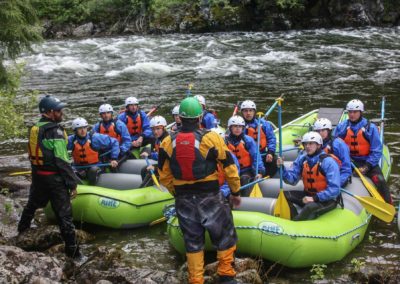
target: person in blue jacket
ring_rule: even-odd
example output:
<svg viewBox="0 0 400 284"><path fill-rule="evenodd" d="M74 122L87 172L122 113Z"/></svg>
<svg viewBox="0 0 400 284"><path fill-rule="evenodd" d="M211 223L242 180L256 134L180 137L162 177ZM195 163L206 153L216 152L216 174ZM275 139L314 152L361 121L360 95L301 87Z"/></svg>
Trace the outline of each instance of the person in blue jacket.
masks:
<svg viewBox="0 0 400 284"><path fill-rule="evenodd" d="M273 177L277 171L275 152L276 150L276 139L274 131L272 126L269 122L262 118L261 119L260 148L260 152L263 157L263 161L266 171L266 175ZM245 129L245 134L248 135L254 139L257 144L258 138L258 120L256 117L256 105L252 100L247 100L242 102L240 109L246 124Z"/></svg>
<svg viewBox="0 0 400 284"><path fill-rule="evenodd" d="M218 125L218 121L215 115L212 111L206 109L206 103L205 98L201 95L197 95L193 97L195 98L199 101L203 108L203 115L201 123L201 128L212 129L212 128L216 128Z"/></svg>
<svg viewBox="0 0 400 284"><path fill-rule="evenodd" d="M125 156L130 149L131 145L131 138L127 128L125 124L121 121L117 119L113 119L113 107L109 104L102 104L99 108L99 114L101 118L101 121L97 123L93 126L93 131L96 133L104 134L114 138L118 140L120 147L120 157Z"/></svg>
<svg viewBox="0 0 400 284"><path fill-rule="evenodd" d="M126 110L122 113L118 115L118 119L125 123L132 140L131 148L138 148L142 146L146 145L151 142L152 133L149 120L145 112L139 109L139 102L136 97L128 97L125 101Z"/></svg>
<svg viewBox="0 0 400 284"><path fill-rule="evenodd" d="M308 132L303 136L302 141L305 150L305 154L301 155L295 160L290 170L284 167L282 158L277 158L277 165L283 167L283 179L285 183L295 185L302 179L304 186L304 191L285 191L284 193L289 205L291 212L291 219L297 221L314 219L323 214L337 207L340 191L340 176L339 165L335 159L321 149L323 143L322 138L317 132ZM299 213L294 205L295 204L302 208Z"/></svg>
<svg viewBox="0 0 400 284"><path fill-rule="evenodd" d="M74 131L74 134L68 137L68 142L67 149L72 151L73 164L78 169L77 174L84 179L88 179L90 184L96 184L98 176L101 172L101 170L97 165L100 161L105 162L105 159L110 158L110 167L115 168L119 165L117 161L120 152L118 140L109 136L97 133L88 133L87 129L88 125L87 121L83 118L76 118L72 123L72 127ZM105 153L111 152L103 157L100 157L101 153ZM85 166L84 169L79 170L79 166Z"/></svg>
<svg viewBox="0 0 400 284"><path fill-rule="evenodd" d="M244 134L244 129L245 123L243 118L239 116L232 116L228 121L228 126L230 133L225 139L226 144L229 150L235 155L238 160L240 168L239 174L242 186L254 180L260 179L265 173L265 169L262 160L261 156L258 152L258 159L257 158L257 146L254 140L249 136ZM250 188L243 191L242 194L244 196L248 196L251 192L252 188ZM258 167L258 173L256 176L256 170ZM257 159L259 164L257 166Z"/></svg>
<svg viewBox="0 0 400 284"><path fill-rule="evenodd" d="M348 112L348 119L339 124L335 129L334 136L343 139L350 149L350 155L355 164L359 169L361 173L369 177L376 186L379 192L385 201L392 204L392 198L388 187L379 164L380 159L383 158L383 146L381 142L379 133L376 125L370 122L363 116L364 108L364 104L359 100L354 99L347 104L346 109Z"/></svg>
<svg viewBox="0 0 400 284"><path fill-rule="evenodd" d="M330 120L325 118L320 118L314 123L313 128L314 131L319 133L323 140L322 150L323 150L328 154L333 154L339 160L340 170L340 176L341 182L340 184L343 189L351 179L352 171L351 166L350 153L349 148L343 140L339 138L332 138L332 124Z"/></svg>

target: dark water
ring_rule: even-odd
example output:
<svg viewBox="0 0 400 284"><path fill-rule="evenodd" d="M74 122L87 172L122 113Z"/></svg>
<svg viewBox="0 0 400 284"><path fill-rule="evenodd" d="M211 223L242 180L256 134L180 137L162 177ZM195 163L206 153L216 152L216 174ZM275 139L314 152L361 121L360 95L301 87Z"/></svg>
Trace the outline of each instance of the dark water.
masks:
<svg viewBox="0 0 400 284"><path fill-rule="evenodd" d="M191 35L138 36L47 42L32 55L23 56L28 74L23 81L23 89L38 90L42 93L51 93L68 102L67 125L77 116L83 116L93 123L97 120L97 107L104 102L109 102L117 109L121 107L125 98L132 95L139 97L143 109L148 110L152 105L162 104L159 113L171 120L170 111L185 95L186 86L190 82L194 83L193 94L205 95L209 107L216 109L224 126L238 100L253 99L260 110L267 110L277 96L285 94L283 118L284 123L318 107L344 107L348 100L355 98L361 99L366 105L365 115L370 118L380 117L380 96L386 96L386 114L387 120L385 139L392 153L393 163L390 188L398 201L400 192L400 122L400 28L384 29L370 28L359 30L323 30L265 33L230 33ZM167 270L177 268L183 262L169 246L163 225L148 230L126 231L97 230L97 243L121 247L130 253L131 261L143 267L155 267ZM377 221L373 223L362 245L342 261L329 265L324 274L327 280L346 281L353 257L365 262L368 270L396 269L400 260L400 247L396 225L387 225ZM311 273L307 270L283 270L275 281L308 281ZM23 152L23 143L4 143L0 154ZM28 120L33 121L37 118L35 110L27 110ZM276 123L276 112L269 117Z"/></svg>

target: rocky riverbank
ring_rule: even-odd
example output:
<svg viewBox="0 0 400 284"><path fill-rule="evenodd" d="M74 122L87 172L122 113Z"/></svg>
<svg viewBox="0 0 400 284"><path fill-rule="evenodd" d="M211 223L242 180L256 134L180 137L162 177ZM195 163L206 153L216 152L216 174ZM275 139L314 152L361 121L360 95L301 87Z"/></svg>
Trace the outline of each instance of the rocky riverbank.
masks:
<svg viewBox="0 0 400 284"><path fill-rule="evenodd" d="M297 29L330 28L362 27L367 26L395 26L400 24L400 7L397 0L329 0L267 1L245 0L219 0L159 1L153 0L139 6L126 6L123 17L117 16L121 11L109 8L81 14L78 8L69 8L64 11L57 11L71 16L54 16L54 13L47 12L40 14L43 21L43 33L46 38L60 38L71 37L75 38L129 34L168 33L189 33L227 31L271 31ZM106 17L100 15L106 11L110 11Z"/></svg>

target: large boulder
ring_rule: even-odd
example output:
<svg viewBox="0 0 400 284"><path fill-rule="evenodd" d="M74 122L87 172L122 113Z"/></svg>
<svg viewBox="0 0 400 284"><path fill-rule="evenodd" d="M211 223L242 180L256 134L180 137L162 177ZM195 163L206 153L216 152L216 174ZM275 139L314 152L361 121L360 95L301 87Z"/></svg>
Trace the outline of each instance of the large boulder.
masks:
<svg viewBox="0 0 400 284"><path fill-rule="evenodd" d="M0 283L57 283L62 281L63 277L63 263L54 257L50 257L40 252L27 252L17 247L0 245Z"/></svg>
<svg viewBox="0 0 400 284"><path fill-rule="evenodd" d="M91 22L88 23L83 25L81 25L77 27L73 30L72 35L75 37L90 37L94 32L94 24Z"/></svg>
<svg viewBox="0 0 400 284"><path fill-rule="evenodd" d="M17 229L16 229L19 219L20 212L22 211L22 207L19 202L3 195L0 195L0 221L1 233L4 239L9 239L17 235Z"/></svg>

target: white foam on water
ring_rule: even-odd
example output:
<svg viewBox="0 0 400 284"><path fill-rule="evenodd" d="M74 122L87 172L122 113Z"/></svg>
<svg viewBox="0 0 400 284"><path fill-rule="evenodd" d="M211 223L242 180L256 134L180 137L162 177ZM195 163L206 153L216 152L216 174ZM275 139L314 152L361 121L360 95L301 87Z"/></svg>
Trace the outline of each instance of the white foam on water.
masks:
<svg viewBox="0 0 400 284"><path fill-rule="evenodd" d="M363 80L363 78L357 74L353 74L351 75L350 75L346 77L342 77L335 80L334 82L344 82L359 81Z"/></svg>
<svg viewBox="0 0 400 284"><path fill-rule="evenodd" d="M391 69L387 68L389 69L379 70L374 72L374 73L375 74L368 78L368 79L376 83L381 85L382 84L388 83L394 81L399 81L400 79L400 68L395 68Z"/></svg>
<svg viewBox="0 0 400 284"><path fill-rule="evenodd" d="M144 74L158 76L163 76L172 73L172 72L180 70L179 66L169 66L168 64L161 62L139 62L134 65L126 67L121 70L112 70L105 73L106 78L107 77L113 77L118 76L121 74L135 73L136 74Z"/></svg>
<svg viewBox="0 0 400 284"><path fill-rule="evenodd" d="M95 71L100 68L97 64L91 63L87 63L81 62L79 58L70 56L47 56L41 53L39 55L32 57L32 61L28 63L30 67L35 70L38 70L46 74L53 72L57 70L81 71Z"/></svg>

